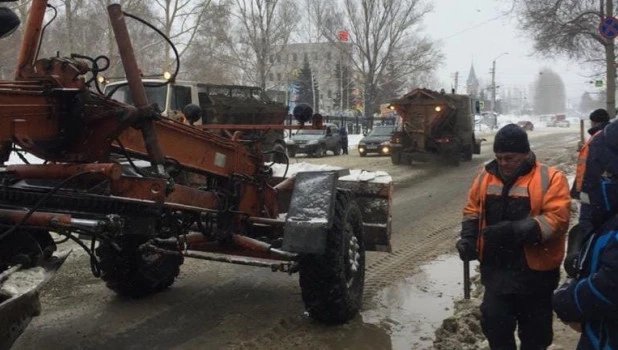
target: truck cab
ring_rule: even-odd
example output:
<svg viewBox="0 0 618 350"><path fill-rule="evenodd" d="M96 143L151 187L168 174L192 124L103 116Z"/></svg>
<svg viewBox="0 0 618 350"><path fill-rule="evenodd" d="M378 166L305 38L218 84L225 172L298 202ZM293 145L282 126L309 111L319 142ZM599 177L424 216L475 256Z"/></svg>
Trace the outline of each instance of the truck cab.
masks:
<svg viewBox="0 0 618 350"><path fill-rule="evenodd" d="M216 124L237 125L256 125L256 131L251 134L260 139L262 144L262 151L269 155L268 159L284 163L286 150L284 139L283 130L270 130L266 127L261 128L257 125L282 125L287 115L287 106L281 103L271 101L261 88L250 86L213 84L179 80L174 82L160 79L144 79L143 81L149 103L153 103L157 105L162 116L187 124L198 125ZM127 80L107 84L104 89L104 93L108 96L123 103L133 104ZM187 105L200 106L192 110L199 111L199 115L189 121L183 110ZM232 125L228 130L234 130ZM273 155L272 151L278 153Z"/></svg>

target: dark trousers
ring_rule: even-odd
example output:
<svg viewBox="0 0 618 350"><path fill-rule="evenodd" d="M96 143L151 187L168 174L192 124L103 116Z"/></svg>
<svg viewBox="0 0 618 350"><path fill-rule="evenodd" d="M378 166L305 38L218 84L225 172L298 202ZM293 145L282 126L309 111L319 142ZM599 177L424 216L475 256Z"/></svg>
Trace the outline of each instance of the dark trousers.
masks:
<svg viewBox="0 0 618 350"><path fill-rule="evenodd" d="M342 138L341 142L343 154L348 154L348 139L346 138Z"/></svg>
<svg viewBox="0 0 618 350"><path fill-rule="evenodd" d="M481 307L481 323L484 334L488 340L492 350L516 350L516 344L514 335L516 328L521 344L521 350L535 350L546 349L553 341L552 319L553 315L551 301L552 291L528 295L516 294L502 295L486 290Z"/></svg>

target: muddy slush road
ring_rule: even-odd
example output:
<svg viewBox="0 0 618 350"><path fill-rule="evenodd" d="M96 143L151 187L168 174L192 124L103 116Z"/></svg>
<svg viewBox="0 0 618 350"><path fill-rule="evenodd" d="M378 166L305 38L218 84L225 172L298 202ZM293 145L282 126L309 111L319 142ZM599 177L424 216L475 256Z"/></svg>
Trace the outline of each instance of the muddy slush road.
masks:
<svg viewBox="0 0 618 350"><path fill-rule="evenodd" d="M177 282L164 292L137 300L118 297L90 273L87 254L76 248L58 275L42 292L42 315L34 319L12 349L345 349L419 349L431 347L433 324L423 331L424 315L415 318L396 316L414 308L415 299L393 307L399 311L394 314L385 290L391 290L416 273L422 265L446 254L452 256L469 185L482 164L493 156L491 149L492 137L488 136L482 154L456 168L423 164L393 166L387 157L360 157L354 150L347 156L329 156L321 159L293 158L291 162L306 162L372 170L384 170L392 175L394 183L392 254L368 252L363 314L344 326L328 327L313 322L305 316L297 276L271 272L266 269L186 259ZM578 140L578 129L540 129L530 133L531 144L539 160L552 165L564 162L573 157L574 146ZM417 309L425 313L444 312L450 309L442 305L423 305ZM460 262L451 259L447 268L453 276L459 276ZM413 327L406 327L406 322L416 323ZM462 294L458 289L450 295Z"/></svg>

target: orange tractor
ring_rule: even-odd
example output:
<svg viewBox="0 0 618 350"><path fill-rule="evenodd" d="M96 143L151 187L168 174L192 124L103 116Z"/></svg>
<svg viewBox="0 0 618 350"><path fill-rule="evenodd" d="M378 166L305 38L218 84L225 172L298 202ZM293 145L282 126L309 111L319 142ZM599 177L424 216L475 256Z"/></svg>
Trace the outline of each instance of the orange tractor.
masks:
<svg viewBox="0 0 618 350"><path fill-rule="evenodd" d="M373 182L338 180L348 170L305 172L286 178L273 176L272 163L266 162L257 133L290 127L277 123L266 125L192 125L192 116L200 115L198 105L188 109L189 124L161 116L156 105L149 104L140 75L125 22L126 15L117 4L109 6L108 11L125 71L133 105L118 102L93 88L99 68L96 59L75 55L68 58L37 58L45 9L50 6L46 0L33 0L25 30L15 80L0 82L0 164L0 240L0 328L5 336L0 341L2 349L17 337L37 310L37 289L64 261L65 255L59 255L51 233L63 236L81 246L89 255L92 272L116 293L136 297L162 290L173 284L185 257L263 267L288 273L299 272L302 297L308 313L317 320L333 324L346 322L358 313L363 297L365 250L390 251L392 184L388 181ZM17 275L35 271L36 278L29 289L11 293L7 286ZM28 153L44 160L43 164L6 164L11 152ZM301 123L298 128L321 128L321 120L309 121L313 111L300 109L295 113Z"/></svg>

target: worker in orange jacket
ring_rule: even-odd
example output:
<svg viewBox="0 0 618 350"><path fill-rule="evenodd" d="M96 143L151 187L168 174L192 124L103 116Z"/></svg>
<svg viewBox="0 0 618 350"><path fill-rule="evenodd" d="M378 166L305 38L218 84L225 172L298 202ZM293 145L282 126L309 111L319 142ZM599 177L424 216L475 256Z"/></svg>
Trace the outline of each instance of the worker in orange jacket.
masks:
<svg viewBox="0 0 618 350"><path fill-rule="evenodd" d="M546 349L553 341L551 297L559 282L559 270L565 251L565 233L568 229L570 205L569 187L566 177L559 171L538 162L530 147L526 132L513 123L499 130L495 137L494 146L495 159L487 164L473 182L463 214L461 237L456 245L462 260L468 261L479 258L481 281L485 288L481 310L481 325L492 349L516 349L514 332L517 328L522 349Z"/></svg>
<svg viewBox="0 0 618 350"><path fill-rule="evenodd" d="M579 252L589 235L604 219L600 217L603 211L598 210L590 205L590 201L589 196L586 191L582 191L591 145L597 136L601 134L610 121L609 114L605 109L596 109L588 115L592 126L587 132L590 136L579 151L577 163L576 174L571 190L571 197L580 201L580 213L578 223L572 227L568 234L567 255L564 262L564 267L568 276L573 277L577 276L577 269ZM596 148L601 148L598 144Z"/></svg>

